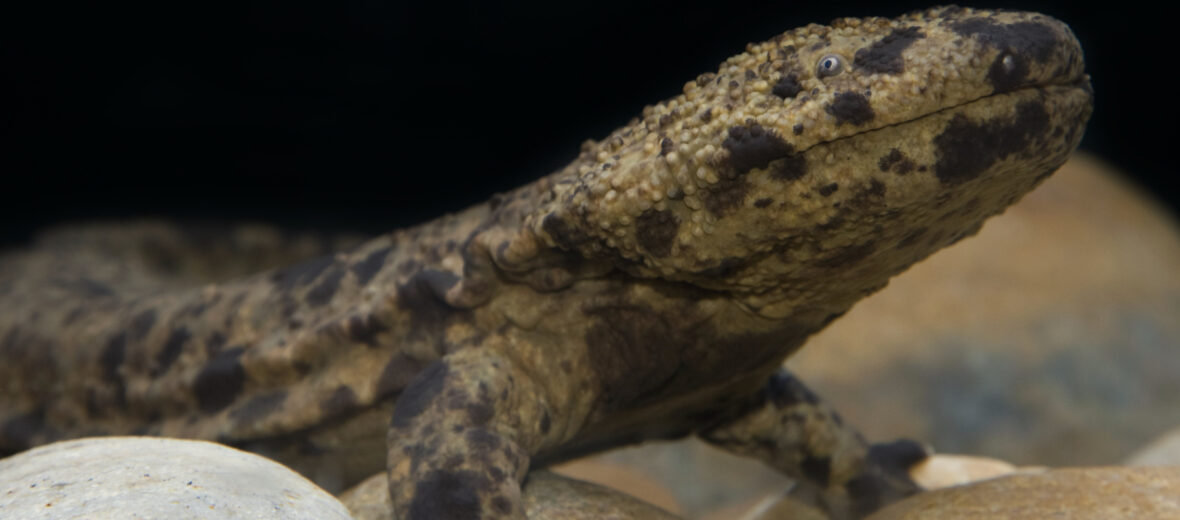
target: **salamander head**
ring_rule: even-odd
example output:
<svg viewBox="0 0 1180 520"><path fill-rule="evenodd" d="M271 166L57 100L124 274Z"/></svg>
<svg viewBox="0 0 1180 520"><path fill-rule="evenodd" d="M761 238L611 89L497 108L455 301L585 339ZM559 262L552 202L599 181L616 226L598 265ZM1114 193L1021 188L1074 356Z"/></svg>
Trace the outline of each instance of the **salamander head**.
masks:
<svg viewBox="0 0 1180 520"><path fill-rule="evenodd" d="M820 297L854 300L884 285L888 278L940 248L976 231L984 219L1003 210L1059 167L1078 144L1091 109L1091 93L1079 44L1065 24L1036 13L985 11L953 7L933 9L896 18L841 19L829 26L809 25L756 45L686 85L682 95L645 109L643 116L597 143L589 143L574 163L547 179L549 188L524 222L545 245L607 261L630 275L687 282L712 290L729 291L760 313L776 317Z"/></svg>

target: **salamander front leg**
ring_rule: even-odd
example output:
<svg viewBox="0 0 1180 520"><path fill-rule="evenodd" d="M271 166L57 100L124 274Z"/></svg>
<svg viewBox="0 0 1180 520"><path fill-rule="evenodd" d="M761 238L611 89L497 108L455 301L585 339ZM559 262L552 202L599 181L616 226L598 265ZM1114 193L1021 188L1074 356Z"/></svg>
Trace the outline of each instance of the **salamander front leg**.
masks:
<svg viewBox="0 0 1180 520"><path fill-rule="evenodd" d="M858 432L849 426L829 407L785 369L780 369L767 381L750 408L740 415L699 433L705 440L733 453L759 459L800 482L802 486L795 494L824 509L834 518L860 518L882 506L921 490L909 477L909 468L928 457L922 445L906 440L883 444L869 445Z"/></svg>
<svg viewBox="0 0 1180 520"><path fill-rule="evenodd" d="M520 483L528 469L530 456L540 441L539 426L548 412L523 375L516 375L510 361L487 349L468 349L447 356L424 369L397 400L389 431L387 467L390 493L396 517L403 520L500 519L524 520L525 516L520 497Z"/></svg>

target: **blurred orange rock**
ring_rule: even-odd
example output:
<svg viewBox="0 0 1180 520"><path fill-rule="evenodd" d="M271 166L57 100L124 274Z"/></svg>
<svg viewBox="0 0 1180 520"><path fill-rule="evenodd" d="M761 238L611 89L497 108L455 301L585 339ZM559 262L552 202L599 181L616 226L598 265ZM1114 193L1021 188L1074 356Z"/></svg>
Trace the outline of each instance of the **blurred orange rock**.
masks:
<svg viewBox="0 0 1180 520"><path fill-rule="evenodd" d="M1081 153L1035 191L984 226L981 232L911 268L815 337L787 364L872 440L908 437L930 443L939 452L978 454L1022 464L1053 465L1113 464L1180 421L1180 258L1180 233L1171 216L1147 196L1130 186L1097 160Z"/></svg>

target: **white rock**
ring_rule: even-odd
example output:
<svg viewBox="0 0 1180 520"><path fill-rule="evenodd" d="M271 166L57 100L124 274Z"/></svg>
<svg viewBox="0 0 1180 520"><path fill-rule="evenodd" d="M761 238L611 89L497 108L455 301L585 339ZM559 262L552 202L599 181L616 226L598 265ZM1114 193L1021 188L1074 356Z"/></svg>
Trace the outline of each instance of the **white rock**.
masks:
<svg viewBox="0 0 1180 520"><path fill-rule="evenodd" d="M350 519L347 509L333 497L298 474L269 459L210 442L142 437L102 437L59 442L30 450L0 461L0 519L156 519L160 518L209 519Z"/></svg>
<svg viewBox="0 0 1180 520"><path fill-rule="evenodd" d="M910 477L924 490L930 490L965 484L1009 474L1018 470L1015 466L1005 461L992 458L962 455L935 454L913 468L910 473Z"/></svg>
<svg viewBox="0 0 1180 520"><path fill-rule="evenodd" d="M1180 466L1180 427L1166 433L1132 455L1128 458L1126 464L1133 466Z"/></svg>

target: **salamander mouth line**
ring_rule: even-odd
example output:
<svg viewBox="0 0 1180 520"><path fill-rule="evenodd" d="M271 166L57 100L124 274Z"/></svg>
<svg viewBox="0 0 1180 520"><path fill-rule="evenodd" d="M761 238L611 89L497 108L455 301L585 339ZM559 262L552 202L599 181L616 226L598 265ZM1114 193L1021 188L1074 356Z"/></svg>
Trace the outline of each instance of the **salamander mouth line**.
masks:
<svg viewBox="0 0 1180 520"><path fill-rule="evenodd" d="M1049 82L1027 86L1004 92L995 92L927 113L914 118L866 130L834 139L818 142L806 148L797 150L786 157L797 156L817 147L855 138L867 134L890 128L900 127L925 120L938 115L996 98L1013 96L1030 91L1039 91L1043 92L1053 87L1071 87L1081 89L1089 89L1089 74L1083 74L1075 78Z"/></svg>

